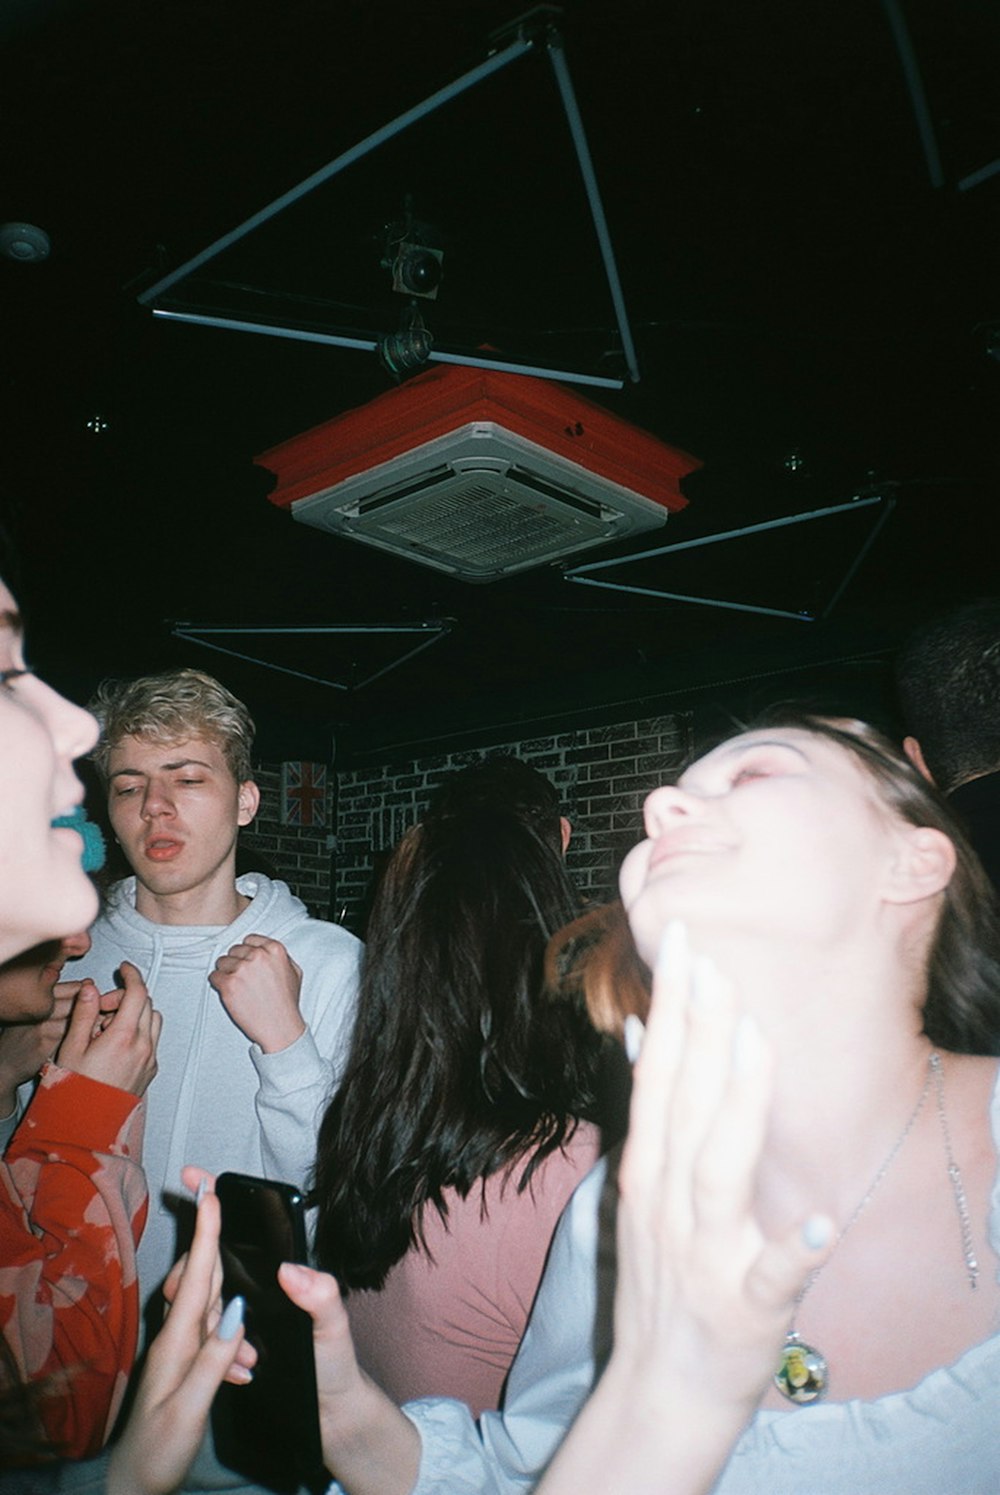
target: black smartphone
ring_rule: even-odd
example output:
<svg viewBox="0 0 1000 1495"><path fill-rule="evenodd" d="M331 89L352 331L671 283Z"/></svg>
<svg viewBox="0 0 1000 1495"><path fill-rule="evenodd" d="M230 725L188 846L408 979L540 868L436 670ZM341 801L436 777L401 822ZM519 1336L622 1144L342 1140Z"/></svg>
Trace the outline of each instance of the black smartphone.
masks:
<svg viewBox="0 0 1000 1495"><path fill-rule="evenodd" d="M244 1331L259 1355L250 1385L223 1385L213 1407L213 1431L216 1453L221 1463L275 1492L297 1491L302 1485L323 1490L331 1479L323 1467L317 1401L311 1319L289 1300L278 1283L277 1271L281 1261L307 1262L307 1243L304 1194L292 1185L229 1172L218 1176L215 1187L220 1203L224 1302L239 1294L245 1299Z"/></svg>

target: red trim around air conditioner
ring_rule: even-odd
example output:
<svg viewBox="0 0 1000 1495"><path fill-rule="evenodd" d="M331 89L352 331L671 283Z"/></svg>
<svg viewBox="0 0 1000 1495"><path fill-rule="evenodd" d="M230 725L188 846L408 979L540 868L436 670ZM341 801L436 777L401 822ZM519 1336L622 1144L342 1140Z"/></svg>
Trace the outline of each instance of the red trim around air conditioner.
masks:
<svg viewBox="0 0 1000 1495"><path fill-rule="evenodd" d="M268 497L278 507L289 508L298 500L324 490L477 419L492 421L597 475L675 511L688 504L679 487L682 478L702 465L698 459L665 443L570 390L542 379L455 365L435 367L361 406L308 430L254 457L256 463L277 475L277 485Z"/></svg>

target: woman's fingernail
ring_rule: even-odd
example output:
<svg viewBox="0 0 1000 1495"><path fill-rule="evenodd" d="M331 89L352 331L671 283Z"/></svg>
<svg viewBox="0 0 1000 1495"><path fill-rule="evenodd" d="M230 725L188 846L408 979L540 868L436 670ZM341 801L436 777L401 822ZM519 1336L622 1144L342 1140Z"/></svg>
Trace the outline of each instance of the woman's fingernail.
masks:
<svg viewBox="0 0 1000 1495"><path fill-rule="evenodd" d="M801 1230L801 1236L804 1244L811 1250L819 1250L828 1245L832 1237L833 1231L832 1223L829 1217L817 1214L809 1216L803 1224Z"/></svg>
<svg viewBox="0 0 1000 1495"><path fill-rule="evenodd" d="M744 1014L738 1020L733 1039L733 1065L738 1072L747 1073L758 1066L764 1054L764 1044L759 1026L751 1016Z"/></svg>
<svg viewBox="0 0 1000 1495"><path fill-rule="evenodd" d="M196 1194L196 1207L200 1204L205 1195L208 1190L208 1181L207 1176L202 1175L197 1187Z"/></svg>
<svg viewBox="0 0 1000 1495"><path fill-rule="evenodd" d="M248 1384L252 1382L253 1378L253 1373L249 1368L234 1362L227 1373L227 1379L244 1384Z"/></svg>
<svg viewBox="0 0 1000 1495"><path fill-rule="evenodd" d="M719 1004L722 992L720 975L716 967L708 956L697 956L693 963L690 987L689 1000L694 1007L702 1009L715 1009Z"/></svg>
<svg viewBox="0 0 1000 1495"><path fill-rule="evenodd" d="M686 958L687 950L687 928L680 920L672 919L666 925L658 953L657 966L658 971L667 972L677 968Z"/></svg>
<svg viewBox="0 0 1000 1495"><path fill-rule="evenodd" d="M227 1305L220 1319L216 1332L219 1339L227 1342L232 1340L236 1335L243 1322L245 1306L245 1302L242 1296L236 1295Z"/></svg>
<svg viewBox="0 0 1000 1495"><path fill-rule="evenodd" d="M637 1061L641 1051L646 1026L636 1014L629 1014L624 1018L623 1029L623 1043L628 1060L633 1066Z"/></svg>

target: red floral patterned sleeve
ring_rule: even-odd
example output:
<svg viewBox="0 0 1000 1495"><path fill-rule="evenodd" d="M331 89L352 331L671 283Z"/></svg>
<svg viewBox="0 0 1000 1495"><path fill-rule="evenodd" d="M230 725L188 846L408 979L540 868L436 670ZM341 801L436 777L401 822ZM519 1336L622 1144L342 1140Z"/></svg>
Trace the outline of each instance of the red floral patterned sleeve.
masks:
<svg viewBox="0 0 1000 1495"><path fill-rule="evenodd" d="M80 1458L99 1451L111 1429L135 1355L140 1317L134 1252L147 1217L147 1191L140 1158L145 1108L136 1096L50 1064L0 1164L0 1328L26 1381L45 1383L40 1407L48 1437L65 1457Z"/></svg>

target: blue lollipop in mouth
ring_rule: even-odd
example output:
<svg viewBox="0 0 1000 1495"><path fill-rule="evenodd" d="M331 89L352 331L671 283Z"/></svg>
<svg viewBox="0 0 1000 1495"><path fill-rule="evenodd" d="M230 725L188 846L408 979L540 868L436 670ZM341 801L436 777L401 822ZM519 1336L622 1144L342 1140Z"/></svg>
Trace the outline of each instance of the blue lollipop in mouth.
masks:
<svg viewBox="0 0 1000 1495"><path fill-rule="evenodd" d="M51 823L54 828L66 827L76 831L82 837L83 843L81 858L83 870L88 873L96 872L104 865L106 854L105 842L100 827L88 819L85 808L81 805L76 807L71 813L55 817Z"/></svg>

